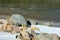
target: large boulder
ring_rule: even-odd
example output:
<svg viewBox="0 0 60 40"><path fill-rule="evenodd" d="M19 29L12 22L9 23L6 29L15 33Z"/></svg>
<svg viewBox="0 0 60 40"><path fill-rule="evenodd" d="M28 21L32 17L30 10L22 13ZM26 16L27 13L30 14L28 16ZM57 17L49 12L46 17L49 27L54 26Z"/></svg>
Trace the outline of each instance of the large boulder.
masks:
<svg viewBox="0 0 60 40"><path fill-rule="evenodd" d="M19 25L27 25L26 19L21 15L19 14L14 14L9 18L9 22L10 24Z"/></svg>

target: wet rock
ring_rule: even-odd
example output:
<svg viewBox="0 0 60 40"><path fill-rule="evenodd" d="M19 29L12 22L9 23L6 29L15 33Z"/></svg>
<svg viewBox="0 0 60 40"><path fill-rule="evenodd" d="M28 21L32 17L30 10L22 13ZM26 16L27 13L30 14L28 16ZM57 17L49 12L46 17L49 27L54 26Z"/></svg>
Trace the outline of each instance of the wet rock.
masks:
<svg viewBox="0 0 60 40"><path fill-rule="evenodd" d="M9 19L9 23L12 24L20 26L25 25L27 25L26 19L21 15L19 14L13 14Z"/></svg>

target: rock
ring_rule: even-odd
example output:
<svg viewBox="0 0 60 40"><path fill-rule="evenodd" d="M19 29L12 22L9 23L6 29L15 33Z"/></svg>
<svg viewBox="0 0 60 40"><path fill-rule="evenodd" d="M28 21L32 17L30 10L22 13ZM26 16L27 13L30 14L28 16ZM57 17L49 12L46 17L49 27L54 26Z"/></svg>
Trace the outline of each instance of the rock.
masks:
<svg viewBox="0 0 60 40"><path fill-rule="evenodd" d="M3 31L4 26L8 23L6 19L0 19L0 31Z"/></svg>
<svg viewBox="0 0 60 40"><path fill-rule="evenodd" d="M19 25L19 26L22 25L27 25L26 19L21 15L19 14L14 14L9 18L9 22L10 24Z"/></svg>
<svg viewBox="0 0 60 40"><path fill-rule="evenodd" d="M40 39L43 40L58 40L58 36L55 34L51 34L44 33L40 34Z"/></svg>
<svg viewBox="0 0 60 40"><path fill-rule="evenodd" d="M36 34L34 31L31 31L31 32L34 37L31 39L36 40L58 40L59 39L58 35L54 34L42 33L41 33L37 35Z"/></svg>
<svg viewBox="0 0 60 40"><path fill-rule="evenodd" d="M28 24L32 25L36 25L36 21L32 19L27 19L27 21L31 22Z"/></svg>
<svg viewBox="0 0 60 40"><path fill-rule="evenodd" d="M16 35L16 39L21 40L30 40L30 38L28 32L24 31L23 30L20 34Z"/></svg>
<svg viewBox="0 0 60 40"><path fill-rule="evenodd" d="M48 33L44 34L43 33L37 36L35 36L35 39L38 40L58 40L59 39L57 35L55 34L46 34Z"/></svg>

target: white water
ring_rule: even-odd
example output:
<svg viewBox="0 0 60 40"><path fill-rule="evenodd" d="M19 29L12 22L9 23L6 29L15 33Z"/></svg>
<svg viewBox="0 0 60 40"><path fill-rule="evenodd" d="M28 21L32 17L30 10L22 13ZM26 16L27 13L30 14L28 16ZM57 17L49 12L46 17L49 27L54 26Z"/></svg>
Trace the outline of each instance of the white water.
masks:
<svg viewBox="0 0 60 40"><path fill-rule="evenodd" d="M0 40L16 40L16 36L15 38L16 34L11 34L4 32L0 32Z"/></svg>
<svg viewBox="0 0 60 40"><path fill-rule="evenodd" d="M56 34L60 37L60 28L55 27L51 27L40 25L31 25L40 29L41 30L36 32L45 33ZM0 32L0 40L16 40L16 35L18 34L12 34L4 32Z"/></svg>
<svg viewBox="0 0 60 40"><path fill-rule="evenodd" d="M31 25L40 29L40 31L38 32L42 33L46 33L53 34L57 34L60 38L60 28L56 27L51 27L40 25Z"/></svg>

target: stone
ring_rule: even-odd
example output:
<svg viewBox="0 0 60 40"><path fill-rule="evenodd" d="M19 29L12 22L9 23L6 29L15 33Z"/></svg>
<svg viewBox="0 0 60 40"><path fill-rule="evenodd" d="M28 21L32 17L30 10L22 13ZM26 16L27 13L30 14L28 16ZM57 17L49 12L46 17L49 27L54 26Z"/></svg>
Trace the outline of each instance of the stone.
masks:
<svg viewBox="0 0 60 40"><path fill-rule="evenodd" d="M40 39L43 40L58 40L58 35L54 34L51 34L44 33L40 34Z"/></svg>
<svg viewBox="0 0 60 40"><path fill-rule="evenodd" d="M19 14L13 14L9 19L9 23L12 24L20 26L23 25L27 25L26 19L21 15Z"/></svg>
<svg viewBox="0 0 60 40"><path fill-rule="evenodd" d="M54 34L42 33L41 33L37 35L36 34L33 30L31 32L34 37L32 37L32 40L58 40L59 39L58 35Z"/></svg>

